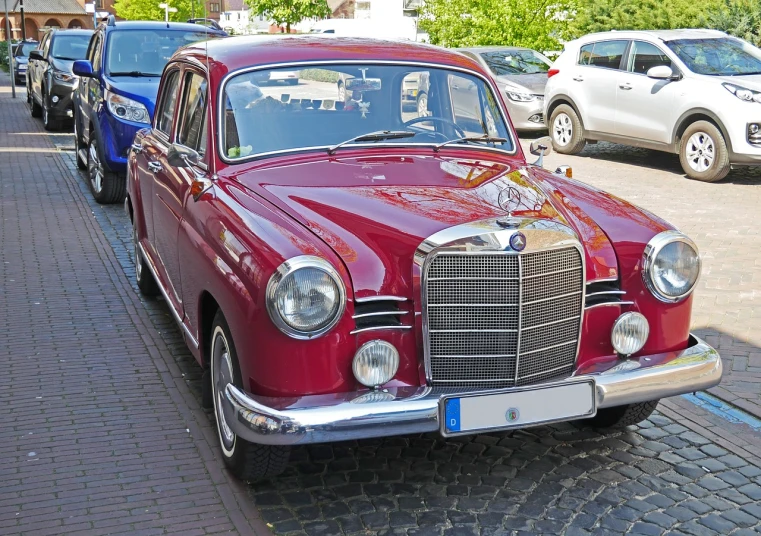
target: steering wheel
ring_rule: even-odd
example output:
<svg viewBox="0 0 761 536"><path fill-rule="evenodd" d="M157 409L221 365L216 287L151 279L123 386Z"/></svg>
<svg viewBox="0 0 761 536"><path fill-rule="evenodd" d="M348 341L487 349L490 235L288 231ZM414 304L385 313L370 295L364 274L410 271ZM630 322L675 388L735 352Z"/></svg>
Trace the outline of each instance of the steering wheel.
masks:
<svg viewBox="0 0 761 536"><path fill-rule="evenodd" d="M450 126L454 128L459 137L466 137L464 130L458 126L455 122L445 118L433 116L422 116L420 117L414 118L404 122L403 125L407 127L418 123L431 121L432 122L437 122L445 124ZM441 136L447 140L450 139L445 135L436 131L432 131L436 134Z"/></svg>

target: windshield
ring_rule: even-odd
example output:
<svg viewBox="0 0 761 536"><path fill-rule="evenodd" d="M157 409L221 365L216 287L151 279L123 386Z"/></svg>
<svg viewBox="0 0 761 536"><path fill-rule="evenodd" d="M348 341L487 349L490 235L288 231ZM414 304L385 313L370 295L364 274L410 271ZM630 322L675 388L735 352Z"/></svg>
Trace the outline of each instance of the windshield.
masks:
<svg viewBox="0 0 761 536"><path fill-rule="evenodd" d="M164 67L170 58L179 47L213 37L207 32L203 31L167 30L130 30L114 31L110 33L106 64L107 73L111 76L160 76Z"/></svg>
<svg viewBox="0 0 761 536"><path fill-rule="evenodd" d="M57 59L68 60L80 60L86 57L87 50L91 35L67 35L59 34L54 37L51 49L51 56Z"/></svg>
<svg viewBox="0 0 761 536"><path fill-rule="evenodd" d="M546 73L551 63L546 57L535 51L531 50L508 50L506 51L500 51L480 52L481 56L493 74L499 76L510 75L531 74Z"/></svg>
<svg viewBox="0 0 761 536"><path fill-rule="evenodd" d="M37 48L38 44L37 42L26 42L18 45L18 46L14 55L19 56L28 57L31 51Z"/></svg>
<svg viewBox="0 0 761 536"><path fill-rule="evenodd" d="M665 44L683 61L690 70L698 74L718 76L726 76L756 74L761 73L761 50L741 40L732 38L718 38L714 39L685 39L670 41Z"/></svg>
<svg viewBox="0 0 761 536"><path fill-rule="evenodd" d="M244 73L233 77L225 85L222 97L225 111L222 141L225 155L232 159L307 148L327 148L359 136L374 134L375 140L360 142L364 144L424 145L433 146L458 138L487 136L505 138L497 142L463 141L463 145L499 148L506 151L513 151L514 145L504 118L490 89L479 77L451 70L405 65L337 65L322 65L316 69L270 69ZM393 139L376 135L386 131L396 133ZM399 136L400 131L409 132L410 136Z"/></svg>

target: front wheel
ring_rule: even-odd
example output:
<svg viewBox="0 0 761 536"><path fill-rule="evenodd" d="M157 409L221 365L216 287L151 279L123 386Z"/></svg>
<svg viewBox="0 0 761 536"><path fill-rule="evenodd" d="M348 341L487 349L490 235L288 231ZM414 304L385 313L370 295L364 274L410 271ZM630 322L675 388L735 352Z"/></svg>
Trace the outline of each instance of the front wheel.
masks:
<svg viewBox="0 0 761 536"><path fill-rule="evenodd" d="M689 178L706 182L715 182L724 178L730 172L729 152L724 137L719 129L712 123L705 121L697 121L689 126L684 132L680 146L680 162L685 173Z"/></svg>
<svg viewBox="0 0 761 536"><path fill-rule="evenodd" d="M657 407L659 400L650 401L600 409L594 417L579 422L580 424L597 428L620 428L640 423L648 419Z"/></svg>
<svg viewBox="0 0 761 536"><path fill-rule="evenodd" d="M549 126L553 149L560 154L574 155L582 151L586 145L586 141L584 137L583 127L580 119L572 107L563 104L554 109L550 118Z"/></svg>
<svg viewBox="0 0 761 536"><path fill-rule="evenodd" d="M106 170L103 160L103 156L97 141L93 135L90 141L87 155L88 159L87 164L90 189L95 200L101 204L108 204L117 202L123 200L126 194L126 180L117 174Z"/></svg>
<svg viewBox="0 0 761 536"><path fill-rule="evenodd" d="M43 93L42 116L43 126L46 131L55 131L59 129L59 124L58 120L52 118L50 110L49 97Z"/></svg>
<svg viewBox="0 0 761 536"><path fill-rule="evenodd" d="M211 332L210 359L211 379L214 411L221 450L225 464L238 478L247 481L256 481L276 476L285 470L289 460L290 447L254 444L238 437L230 427L222 410L227 385L231 384L240 388L242 384L239 364L228 325L221 311L217 311L213 322Z"/></svg>
<svg viewBox="0 0 761 536"><path fill-rule="evenodd" d="M418 116L422 117L428 115L428 100L427 93L423 92L420 92L417 98L417 102L416 104Z"/></svg>

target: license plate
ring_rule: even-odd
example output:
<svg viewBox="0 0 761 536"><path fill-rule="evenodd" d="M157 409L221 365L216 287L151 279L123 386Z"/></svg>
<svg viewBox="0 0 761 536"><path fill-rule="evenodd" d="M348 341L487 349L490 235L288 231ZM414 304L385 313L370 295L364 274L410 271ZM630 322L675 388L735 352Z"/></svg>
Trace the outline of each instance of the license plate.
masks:
<svg viewBox="0 0 761 536"><path fill-rule="evenodd" d="M466 395L443 398L441 406L443 424L442 429L443 435L454 435L479 431L502 430L588 417L596 415L595 381L591 378L579 378L578 380L543 386L533 386L495 393Z"/></svg>

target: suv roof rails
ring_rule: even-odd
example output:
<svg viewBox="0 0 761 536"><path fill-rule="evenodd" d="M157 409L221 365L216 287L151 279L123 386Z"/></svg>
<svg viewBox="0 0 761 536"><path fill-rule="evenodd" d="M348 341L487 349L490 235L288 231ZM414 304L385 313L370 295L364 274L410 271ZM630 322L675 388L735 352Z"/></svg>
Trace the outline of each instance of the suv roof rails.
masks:
<svg viewBox="0 0 761 536"><path fill-rule="evenodd" d="M224 31L223 29L215 20L206 18L192 18L187 21L189 23L204 25L216 30Z"/></svg>

